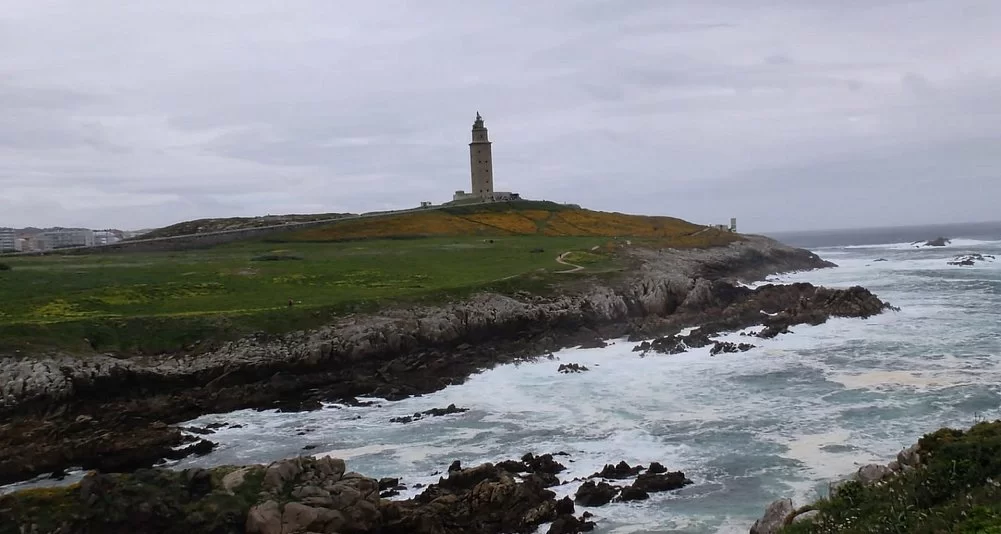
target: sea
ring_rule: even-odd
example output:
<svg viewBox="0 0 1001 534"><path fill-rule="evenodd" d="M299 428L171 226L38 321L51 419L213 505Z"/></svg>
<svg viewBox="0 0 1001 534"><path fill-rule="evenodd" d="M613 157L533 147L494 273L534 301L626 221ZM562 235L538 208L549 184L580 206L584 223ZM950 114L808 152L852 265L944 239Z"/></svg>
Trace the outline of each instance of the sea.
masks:
<svg viewBox="0 0 1001 534"><path fill-rule="evenodd" d="M181 460L173 468L268 462L300 454L329 455L345 459L350 469L372 477L399 477L409 489L396 498L406 498L421 491L414 485L435 483L454 459L466 466L517 458L526 453L568 453L557 458L569 468L559 476L567 483L553 489L561 496L575 493L579 481L609 463L648 464L656 460L671 470L681 470L695 483L677 492L654 494L646 501L610 504L592 509L599 533L745 533L772 500L789 496L802 505L825 494L831 482L842 479L868 463L886 463L924 434L945 426L966 428L978 421L1001 418L1001 223L851 230L773 235L781 241L812 250L838 267L776 276L767 282L807 282L832 287L864 286L900 309L867 319L833 319L820 326L793 326L791 332L766 341L728 333L724 338L756 345L745 353L709 355L708 347L677 355L640 355L627 340L614 340L605 348L561 350L550 359L500 366L436 393L394 402L370 397L371 406L326 405L319 411L299 413L248 410L200 417L186 426L224 425L209 437L220 447L208 456ZM389 419L452 404L469 411L402 424ZM556 367L573 361L590 369L580 374L559 374ZM949 265L957 256L984 255L971 266ZM944 247L921 246L925 241L941 236L952 240Z"/></svg>

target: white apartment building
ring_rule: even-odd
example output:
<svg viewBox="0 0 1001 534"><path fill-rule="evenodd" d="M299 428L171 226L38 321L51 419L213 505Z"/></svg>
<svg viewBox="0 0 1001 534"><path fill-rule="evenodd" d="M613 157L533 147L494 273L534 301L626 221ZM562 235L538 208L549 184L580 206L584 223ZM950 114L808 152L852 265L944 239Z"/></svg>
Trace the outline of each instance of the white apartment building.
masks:
<svg viewBox="0 0 1001 534"><path fill-rule="evenodd" d="M0 228L0 253L15 252L20 250L19 241L13 228Z"/></svg>

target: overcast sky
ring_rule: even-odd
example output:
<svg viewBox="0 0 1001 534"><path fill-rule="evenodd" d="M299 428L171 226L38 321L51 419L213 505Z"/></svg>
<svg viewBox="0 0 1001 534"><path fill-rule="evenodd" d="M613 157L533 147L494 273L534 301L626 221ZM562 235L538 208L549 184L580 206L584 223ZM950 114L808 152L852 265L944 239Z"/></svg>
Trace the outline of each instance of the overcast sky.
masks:
<svg viewBox="0 0 1001 534"><path fill-rule="evenodd" d="M736 215L743 231L762 231L1001 219L1001 0L793 0L297 1L229 0L164 2L0 0L0 226L153 227L198 217L377 210L450 200L453 190L469 189L468 131L479 110L493 140L495 187L533 198L577 203L594 209L677 216L703 223L721 223Z"/></svg>

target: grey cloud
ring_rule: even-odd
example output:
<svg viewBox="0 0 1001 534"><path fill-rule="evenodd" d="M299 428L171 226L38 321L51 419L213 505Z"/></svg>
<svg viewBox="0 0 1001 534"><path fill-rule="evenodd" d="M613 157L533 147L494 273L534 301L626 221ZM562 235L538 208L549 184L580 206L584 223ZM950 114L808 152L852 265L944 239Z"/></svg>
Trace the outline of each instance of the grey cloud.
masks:
<svg viewBox="0 0 1001 534"><path fill-rule="evenodd" d="M22 0L0 14L0 188L0 225L48 224L145 227L196 217L319 211L365 211L447 200L453 190L468 188L468 134L474 112L482 111L494 142L497 187L533 197L573 202L600 209L681 216L706 223L739 216L748 231L833 226L848 213L856 227L896 220L924 221L973 219L1001 164L990 149L1001 137L1001 60L992 52L1001 45L1001 4L988 0L863 1L719 0L700 2L558 0L542 3L473 3L456 0L395 1L360 4L304 1L292 9L280 4L238 2L131 4L107 1L38 3Z"/></svg>

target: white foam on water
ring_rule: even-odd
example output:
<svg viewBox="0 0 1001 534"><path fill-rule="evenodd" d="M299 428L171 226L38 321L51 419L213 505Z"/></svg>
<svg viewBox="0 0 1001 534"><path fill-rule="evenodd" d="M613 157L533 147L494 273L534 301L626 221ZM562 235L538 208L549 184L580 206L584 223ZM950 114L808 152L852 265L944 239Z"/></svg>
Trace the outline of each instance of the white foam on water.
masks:
<svg viewBox="0 0 1001 534"><path fill-rule="evenodd" d="M925 373L912 371L882 370L861 372L839 372L828 375L828 379L835 381L850 389L878 389L890 386L913 386L929 389L974 384L968 377L948 372L929 372Z"/></svg>
<svg viewBox="0 0 1001 534"><path fill-rule="evenodd" d="M821 249L824 251L842 249L850 251L859 251L879 249L882 250L940 250L945 249L968 248L996 247L1001 246L1001 241L993 240L980 240L961 238L951 239L943 246L927 246L925 241L881 244L854 245L850 245L827 249Z"/></svg>

